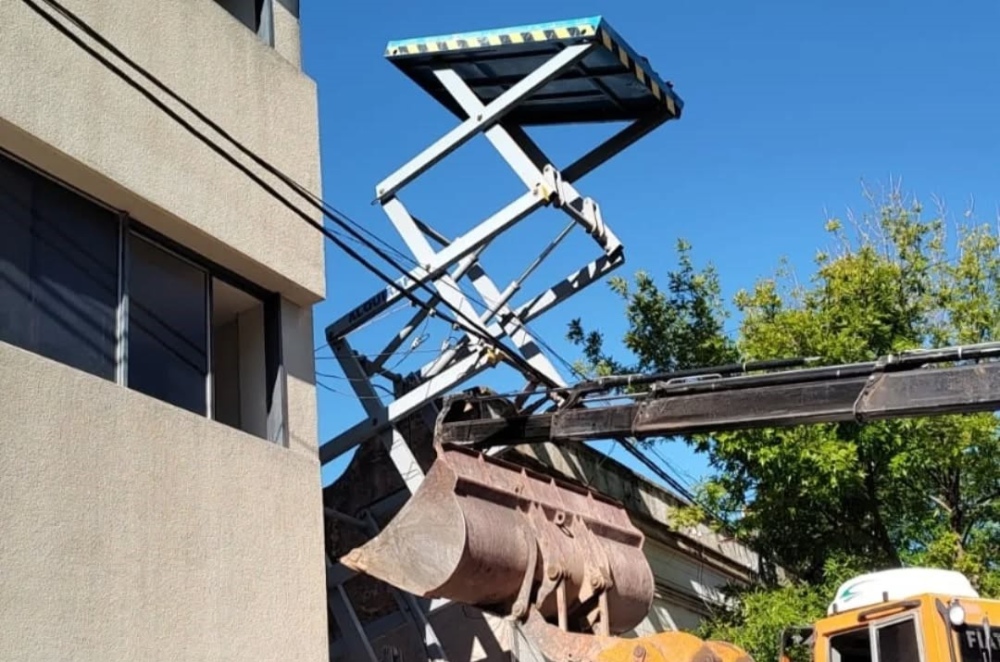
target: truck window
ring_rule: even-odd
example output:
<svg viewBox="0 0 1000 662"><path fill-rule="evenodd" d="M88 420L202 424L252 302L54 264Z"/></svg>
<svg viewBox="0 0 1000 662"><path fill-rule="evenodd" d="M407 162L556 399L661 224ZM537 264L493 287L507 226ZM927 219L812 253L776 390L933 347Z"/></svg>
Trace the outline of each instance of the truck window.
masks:
<svg viewBox="0 0 1000 662"><path fill-rule="evenodd" d="M870 626L838 634L830 638L830 662L921 662L921 654L915 619L909 618L880 623L874 623Z"/></svg>
<svg viewBox="0 0 1000 662"><path fill-rule="evenodd" d="M876 638L878 649L878 662L920 662L920 651L915 622L912 618L876 627Z"/></svg>
<svg viewBox="0 0 1000 662"><path fill-rule="evenodd" d="M872 650L869 629L865 628L839 634L830 638L831 655L830 656L831 662L872 662Z"/></svg>

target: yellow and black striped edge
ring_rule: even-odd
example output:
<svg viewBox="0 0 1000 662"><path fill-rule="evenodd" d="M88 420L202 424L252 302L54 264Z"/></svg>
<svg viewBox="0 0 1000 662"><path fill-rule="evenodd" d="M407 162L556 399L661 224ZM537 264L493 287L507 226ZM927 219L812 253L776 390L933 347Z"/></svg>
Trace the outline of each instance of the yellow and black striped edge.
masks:
<svg viewBox="0 0 1000 662"><path fill-rule="evenodd" d="M651 91L657 101L665 105L672 116L678 117L683 104L668 84L663 81L645 64L645 60L637 57L612 30L602 25L599 29L599 38L602 45L617 57L622 64L633 74L641 84Z"/></svg>
<svg viewBox="0 0 1000 662"><path fill-rule="evenodd" d="M673 91L634 53L600 17L595 18L481 32L390 42L385 51L385 56L390 59L441 53L453 53L484 48L492 48L558 41L595 41L611 52L636 79L649 90L658 101L666 106L671 115L678 116L683 104Z"/></svg>
<svg viewBox="0 0 1000 662"><path fill-rule="evenodd" d="M598 31L591 25L577 25L539 29L518 29L511 31L458 35L403 42L391 43L386 50L386 57L393 57L420 54L445 53L483 48L488 48L574 39L589 37L594 38Z"/></svg>

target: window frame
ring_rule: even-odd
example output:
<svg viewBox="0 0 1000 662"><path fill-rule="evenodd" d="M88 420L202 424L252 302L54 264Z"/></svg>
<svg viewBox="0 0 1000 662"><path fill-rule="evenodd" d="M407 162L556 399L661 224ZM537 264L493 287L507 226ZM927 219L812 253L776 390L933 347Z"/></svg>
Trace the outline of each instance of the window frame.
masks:
<svg viewBox="0 0 1000 662"><path fill-rule="evenodd" d="M238 16L234 15L220 0L211 0L231 18L242 25L269 47L274 48L275 44L274 23L274 0L243 0L252 4L256 22L256 27L248 25ZM259 3L260 7L259 14L257 7Z"/></svg>
<svg viewBox="0 0 1000 662"><path fill-rule="evenodd" d="M213 395L212 349L213 329L212 320L213 302L212 289L214 273L204 265L147 234L144 227L126 214L120 230L125 239L119 243L123 248L127 269L122 275L123 297L119 301L120 306L123 299L131 300L132 269L133 265L131 243L132 238L145 242L155 250L163 252L199 272L204 278L205 284L202 299L202 307L205 317L205 367L204 394L205 416L214 420ZM132 343L129 336L131 316L126 312L118 341L122 344L122 351L127 352ZM122 385L131 388L128 382L129 364L125 362L122 368Z"/></svg>
<svg viewBox="0 0 1000 662"><path fill-rule="evenodd" d="M283 352L281 295L260 286L144 224L125 210L118 209L61 178L0 146L0 156L59 186L110 213L117 230L117 297L114 315L115 340L113 378L85 373L103 381L109 381L129 389L128 379L130 283L132 260L129 239L132 235L186 263L205 274L206 351L205 408L204 417L224 425L215 419L213 356L213 286L215 278L260 301L264 319L262 350L264 354L267 429L265 438L234 428L249 435L285 447L289 445L287 389ZM193 413L166 400L146 396L182 411ZM80 370L71 365L55 361L71 369Z"/></svg>
<svg viewBox="0 0 1000 662"><path fill-rule="evenodd" d="M924 662L927 658L924 638L921 636L922 628L921 613L916 610L911 611L872 622L872 634L873 658L874 662L880 662L877 637L879 630L908 621L912 621L913 625L913 631L916 639L918 660L915 662Z"/></svg>
<svg viewBox="0 0 1000 662"><path fill-rule="evenodd" d="M833 640L840 636L857 632L866 631L868 636L870 658L871 662L881 662L878 644L878 633L881 629L907 621L912 621L916 638L918 659L914 662L926 662L926 643L921 635L922 621L920 611L914 610L871 621L861 626L846 628L831 632L826 635L826 656L828 662L837 662L834 656Z"/></svg>

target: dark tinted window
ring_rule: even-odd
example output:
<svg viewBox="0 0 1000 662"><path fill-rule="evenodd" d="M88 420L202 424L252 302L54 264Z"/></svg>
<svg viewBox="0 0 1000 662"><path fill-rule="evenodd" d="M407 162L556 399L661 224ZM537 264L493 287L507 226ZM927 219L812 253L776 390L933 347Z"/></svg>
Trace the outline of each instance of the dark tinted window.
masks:
<svg viewBox="0 0 1000 662"><path fill-rule="evenodd" d="M129 238L129 302L128 387L200 414L207 414L206 384L208 368L207 313L207 276L205 272L182 259L132 234Z"/></svg>
<svg viewBox="0 0 1000 662"><path fill-rule="evenodd" d="M0 340L114 382L123 377L126 386L201 415L209 415L209 356L216 367L211 392L216 396L215 419L259 436L280 441L284 432L280 361L280 308L218 278L211 289L209 271L127 230L118 214L0 153ZM127 291L128 319L118 320L122 290ZM120 277L123 255L127 265L125 278ZM129 234L123 254L121 232Z"/></svg>
<svg viewBox="0 0 1000 662"><path fill-rule="evenodd" d="M869 630L865 628L833 636L830 640L832 662L870 662L872 658Z"/></svg>
<svg viewBox="0 0 1000 662"><path fill-rule="evenodd" d="M250 29L255 32L259 30L263 13L265 8L265 4L264 0L216 0L217 3L224 7L227 11Z"/></svg>
<svg viewBox="0 0 1000 662"><path fill-rule="evenodd" d="M879 662L919 662L920 654L917 634L914 620L910 619L878 627L877 638Z"/></svg>
<svg viewBox="0 0 1000 662"><path fill-rule="evenodd" d="M107 379L113 379L115 371L116 307L118 288L118 225L116 215L38 174L0 156L0 340Z"/></svg>

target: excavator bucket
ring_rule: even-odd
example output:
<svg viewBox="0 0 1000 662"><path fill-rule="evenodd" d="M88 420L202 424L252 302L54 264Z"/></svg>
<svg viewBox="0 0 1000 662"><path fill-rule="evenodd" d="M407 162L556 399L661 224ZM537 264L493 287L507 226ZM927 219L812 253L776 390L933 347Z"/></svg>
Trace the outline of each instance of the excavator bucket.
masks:
<svg viewBox="0 0 1000 662"><path fill-rule="evenodd" d="M526 617L530 608L564 630L613 634L633 629L647 614L654 594L653 575L642 549L644 538L620 504L592 491L462 447L436 445L437 457L418 490L379 535L340 559L344 565L418 596L450 599L505 616Z"/></svg>

